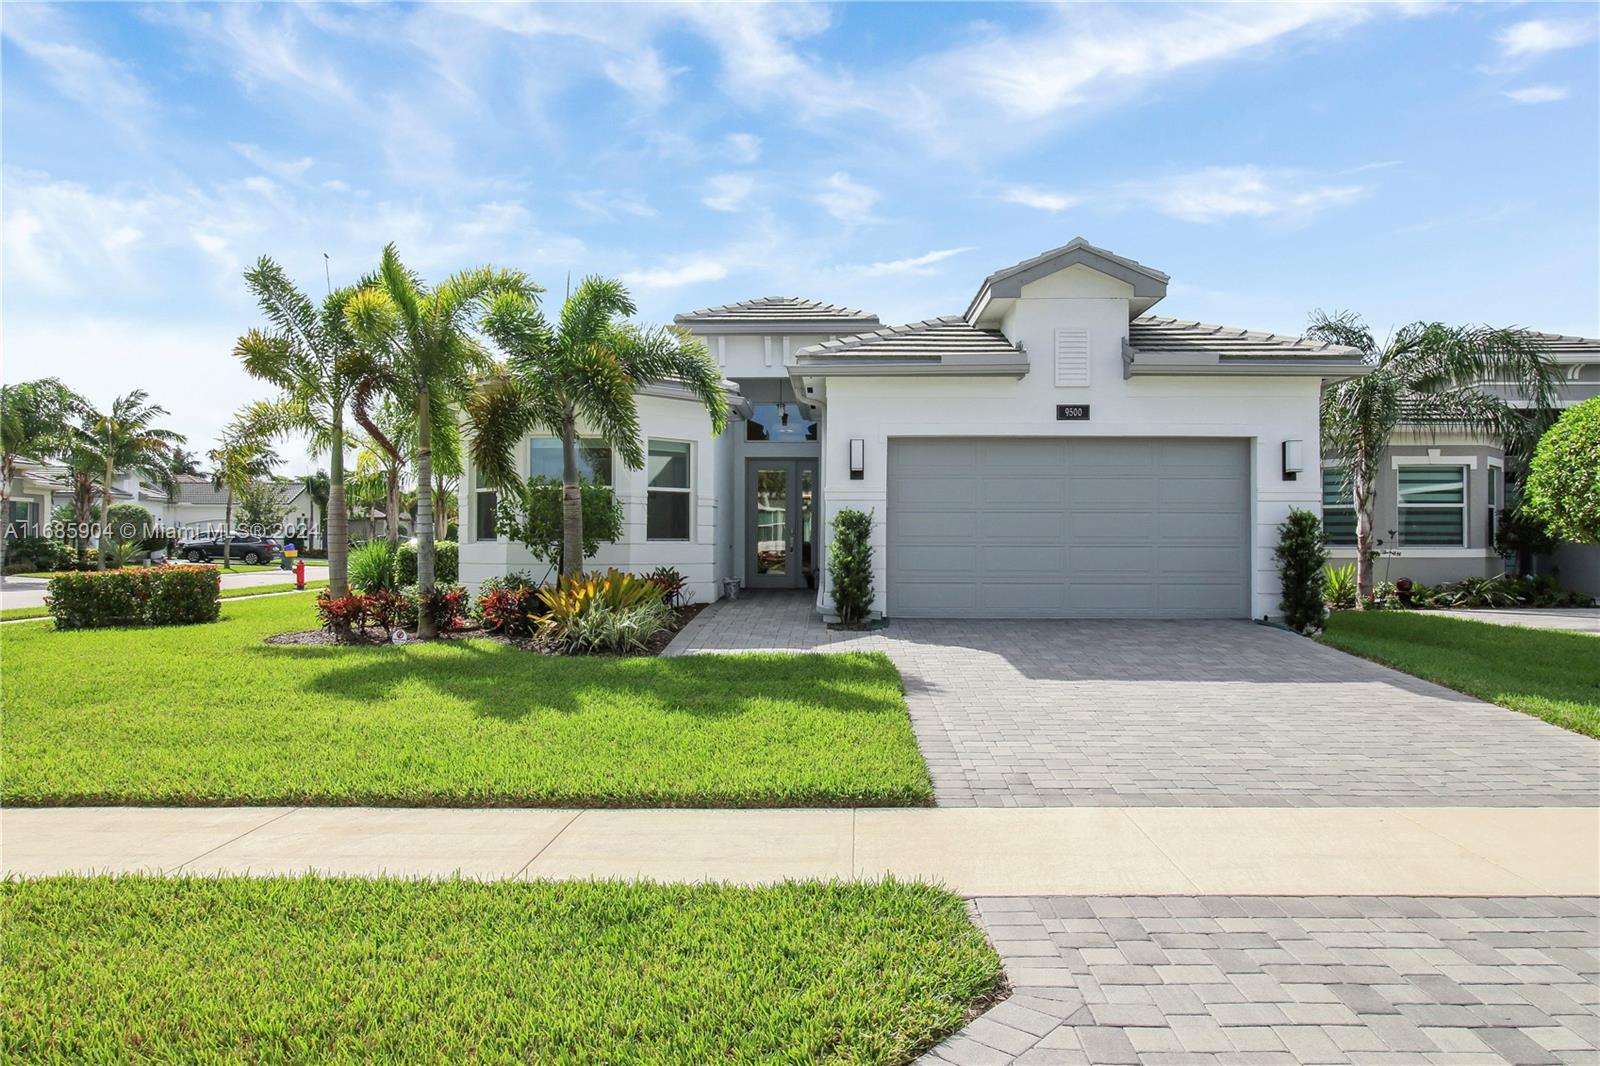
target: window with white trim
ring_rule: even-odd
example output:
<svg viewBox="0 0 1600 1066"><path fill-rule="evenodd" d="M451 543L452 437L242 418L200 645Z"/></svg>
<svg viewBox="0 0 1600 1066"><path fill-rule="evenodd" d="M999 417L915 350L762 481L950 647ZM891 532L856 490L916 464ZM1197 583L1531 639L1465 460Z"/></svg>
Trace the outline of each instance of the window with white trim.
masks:
<svg viewBox="0 0 1600 1066"><path fill-rule="evenodd" d="M578 473L582 479L591 483L610 486L612 482L612 458L610 448L599 438L582 437L576 442ZM563 481L563 451L561 438L556 437L533 437L530 444L529 477L542 477L557 482Z"/></svg>
<svg viewBox="0 0 1600 1066"><path fill-rule="evenodd" d="M1487 468L1487 486L1486 490L1487 500L1487 547L1493 547L1496 540L1498 524L1498 512L1502 495L1502 468L1490 464Z"/></svg>
<svg viewBox="0 0 1600 1066"><path fill-rule="evenodd" d="M1322 473L1323 526L1327 543L1334 546L1353 546L1357 543L1356 530L1356 515L1351 487L1346 483L1344 470L1336 467L1324 467Z"/></svg>
<svg viewBox="0 0 1600 1066"><path fill-rule="evenodd" d="M648 444L647 540L671 540L686 541L691 539L692 511L691 443L687 442L651 439Z"/></svg>
<svg viewBox="0 0 1600 1066"><path fill-rule="evenodd" d="M494 489L480 488L474 492L474 536L477 541L492 541L497 539L496 524L496 515L498 495Z"/></svg>
<svg viewBox="0 0 1600 1066"><path fill-rule="evenodd" d="M1466 547L1467 468L1463 466L1431 466L1400 466L1397 470L1398 490L1399 542L1401 546Z"/></svg>

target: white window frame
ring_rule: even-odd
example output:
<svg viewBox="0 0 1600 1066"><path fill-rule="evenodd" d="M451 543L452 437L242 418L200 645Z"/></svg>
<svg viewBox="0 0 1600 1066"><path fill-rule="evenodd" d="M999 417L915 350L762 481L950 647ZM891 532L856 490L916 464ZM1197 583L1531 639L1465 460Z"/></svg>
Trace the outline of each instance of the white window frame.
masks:
<svg viewBox="0 0 1600 1066"><path fill-rule="evenodd" d="M696 539L696 511L694 491L695 481L694 464L696 449L694 440L664 437L648 437L646 443L645 496L645 529L647 542L668 543L693 543ZM649 499L653 493L664 493L682 495L688 498L688 535L684 537L656 537L649 534ZM683 487L654 486L650 484L649 467L650 448L656 443L669 444L680 444L687 447L686 463L687 485Z"/></svg>
<svg viewBox="0 0 1600 1066"><path fill-rule="evenodd" d="M1471 465L1464 462L1440 462L1436 450L1428 457L1437 461L1403 462L1403 457L1395 456L1394 467L1396 478L1396 520L1398 544L1401 549L1430 548L1468 547L1471 496L1469 470L1475 466L1475 457ZM1402 495L1400 476L1406 468L1449 468L1459 471L1462 500L1458 503L1406 503ZM1455 510L1461 514L1461 539L1459 544L1406 544L1404 529L1404 514L1405 510Z"/></svg>
<svg viewBox="0 0 1600 1066"><path fill-rule="evenodd" d="M575 444L580 450L587 444L598 445L606 451L611 468L609 479L603 483L606 487L615 489L616 472L615 468L616 458L614 450L602 438L580 434ZM533 469L533 455L535 443L541 441L555 441L559 447L561 441L560 437L548 434L536 434L528 437L526 452L528 475L530 479L534 476ZM561 481L563 476L559 471L552 480Z"/></svg>
<svg viewBox="0 0 1600 1066"><path fill-rule="evenodd" d="M1487 529L1487 538L1486 549L1494 550L1498 532L1498 512L1506 506L1505 497L1504 462L1491 458L1486 461L1489 523Z"/></svg>
<svg viewBox="0 0 1600 1066"><path fill-rule="evenodd" d="M497 543L502 539L497 531L493 536L485 538L479 535L479 519L482 508L484 494L493 494L498 505L498 491L490 486L486 486L479 482L474 471L473 484L473 491L471 495L472 512L470 516L472 539L472 543Z"/></svg>

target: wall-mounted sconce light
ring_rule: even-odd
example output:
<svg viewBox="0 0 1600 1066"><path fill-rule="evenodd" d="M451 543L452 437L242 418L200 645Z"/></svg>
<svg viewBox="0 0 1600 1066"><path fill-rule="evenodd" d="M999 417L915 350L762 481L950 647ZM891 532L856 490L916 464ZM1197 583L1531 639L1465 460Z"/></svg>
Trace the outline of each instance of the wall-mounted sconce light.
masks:
<svg viewBox="0 0 1600 1066"><path fill-rule="evenodd" d="M849 467L851 480L864 480L865 444L864 438L851 438L849 442Z"/></svg>
<svg viewBox="0 0 1600 1066"><path fill-rule="evenodd" d="M1282 469L1283 479L1287 481L1297 480L1297 474L1303 470L1303 442L1299 440L1285 440L1282 444Z"/></svg>

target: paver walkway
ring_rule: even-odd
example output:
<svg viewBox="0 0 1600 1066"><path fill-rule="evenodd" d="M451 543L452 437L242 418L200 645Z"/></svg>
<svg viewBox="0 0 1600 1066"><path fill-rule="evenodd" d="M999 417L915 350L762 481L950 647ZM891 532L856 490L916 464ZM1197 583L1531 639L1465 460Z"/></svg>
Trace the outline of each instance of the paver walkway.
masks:
<svg viewBox="0 0 1600 1066"><path fill-rule="evenodd" d="M1595 741L1279 630L1246 622L1012 621L905 620L863 633L830 631L817 619L809 594L765 594L712 604L672 642L668 654L751 650L886 651L903 674L910 712L941 806L1263 806L1592 805L1600 800L1600 748Z"/></svg>
<svg viewBox="0 0 1600 1066"><path fill-rule="evenodd" d="M1005 962L1012 995L919 1060L925 1066L1015 1064L1334 1064L1591 1064L1600 1059L1600 902L1594 898L1134 897L980 898L974 907Z"/></svg>

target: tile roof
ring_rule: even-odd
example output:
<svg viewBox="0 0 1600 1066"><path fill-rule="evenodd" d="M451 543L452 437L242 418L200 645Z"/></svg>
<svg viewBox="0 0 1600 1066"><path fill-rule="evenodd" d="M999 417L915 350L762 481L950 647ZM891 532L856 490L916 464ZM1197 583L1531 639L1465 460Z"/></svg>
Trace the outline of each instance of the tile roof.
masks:
<svg viewBox="0 0 1600 1066"><path fill-rule="evenodd" d="M1075 251L1082 251L1115 263L1161 282L1171 281L1169 275L1129 258L1092 244L1080 236L1064 245L1041 253L1008 267L993 272L983 280L986 285L1014 274L1024 272Z"/></svg>
<svg viewBox="0 0 1600 1066"><path fill-rule="evenodd" d="M796 297L768 296L682 313L675 316L674 321L680 323L700 322L711 323L737 322L768 323L839 321L859 323L874 323L878 321L876 314L863 311Z"/></svg>
<svg viewBox="0 0 1600 1066"><path fill-rule="evenodd" d="M1532 334L1552 356L1563 361L1575 361L1600 360L1600 339L1587 338L1575 336L1548 334L1536 332Z"/></svg>
<svg viewBox="0 0 1600 1066"><path fill-rule="evenodd" d="M1129 322L1129 345L1136 359L1140 355L1150 355L1158 361L1161 355L1211 355L1222 361L1247 360L1335 360L1346 362L1361 359L1362 353L1357 349L1296 336L1288 336L1163 317L1144 315Z"/></svg>
<svg viewBox="0 0 1600 1066"><path fill-rule="evenodd" d="M798 349L794 354L797 359L829 358L940 359L950 356L971 357L991 357L999 360L1016 361L1024 359L1024 353L997 331L979 329L958 314L844 337Z"/></svg>
<svg viewBox="0 0 1600 1066"><path fill-rule="evenodd" d="M173 502L180 504L225 506L228 498L227 490L215 487L209 475L179 475L176 479L179 492ZM294 503L305 491L304 485L296 483L276 483L285 508Z"/></svg>

